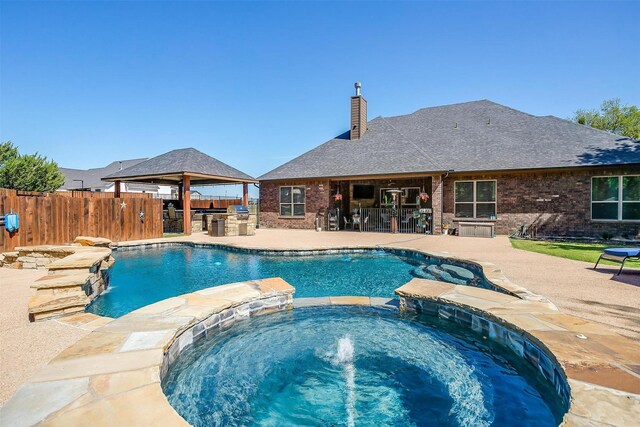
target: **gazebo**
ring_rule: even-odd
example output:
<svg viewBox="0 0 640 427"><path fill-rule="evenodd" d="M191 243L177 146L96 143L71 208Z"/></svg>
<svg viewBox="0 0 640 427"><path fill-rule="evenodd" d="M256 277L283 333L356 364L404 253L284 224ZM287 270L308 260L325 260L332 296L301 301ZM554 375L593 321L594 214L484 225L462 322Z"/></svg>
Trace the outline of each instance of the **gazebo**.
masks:
<svg viewBox="0 0 640 427"><path fill-rule="evenodd" d="M115 182L115 198L120 196L120 183L127 182L154 184L177 185L179 189L179 196L183 204L183 229L186 234L191 234L191 224L190 189L191 185L243 184L243 204L248 206L248 184L259 182L250 176L216 159L193 148L186 148L171 151L152 158L102 178L105 181Z"/></svg>

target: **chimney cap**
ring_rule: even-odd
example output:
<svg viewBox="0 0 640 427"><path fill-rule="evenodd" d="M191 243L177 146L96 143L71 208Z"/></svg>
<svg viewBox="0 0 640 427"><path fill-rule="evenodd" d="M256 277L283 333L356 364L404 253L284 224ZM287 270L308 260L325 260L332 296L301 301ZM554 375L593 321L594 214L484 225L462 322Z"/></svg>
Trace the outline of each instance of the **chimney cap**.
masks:
<svg viewBox="0 0 640 427"><path fill-rule="evenodd" d="M361 82L356 82L355 81L354 86L356 90L356 96L360 96L360 90L362 86Z"/></svg>

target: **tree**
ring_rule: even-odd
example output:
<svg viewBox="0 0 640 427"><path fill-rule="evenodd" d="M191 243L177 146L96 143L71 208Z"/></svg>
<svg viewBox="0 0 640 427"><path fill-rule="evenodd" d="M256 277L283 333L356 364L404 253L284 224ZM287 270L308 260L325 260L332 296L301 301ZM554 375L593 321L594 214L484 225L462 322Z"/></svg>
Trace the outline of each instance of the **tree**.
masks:
<svg viewBox="0 0 640 427"><path fill-rule="evenodd" d="M636 140L640 140L640 111L637 106L633 106L621 105L620 99L616 98L615 99L605 100L601 105L599 110L577 110L572 120L577 123L629 137Z"/></svg>
<svg viewBox="0 0 640 427"><path fill-rule="evenodd" d="M62 186L65 180L64 175L60 172L56 163L37 153L29 155L20 155L17 147L12 142L8 141L0 144L0 188L4 188L27 191L48 192L53 192Z"/></svg>

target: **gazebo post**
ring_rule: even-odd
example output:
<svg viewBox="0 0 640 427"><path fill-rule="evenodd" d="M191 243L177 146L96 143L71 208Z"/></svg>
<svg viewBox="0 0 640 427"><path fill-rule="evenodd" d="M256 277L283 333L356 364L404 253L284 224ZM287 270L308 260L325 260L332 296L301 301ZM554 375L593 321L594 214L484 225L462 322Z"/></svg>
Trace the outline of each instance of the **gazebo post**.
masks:
<svg viewBox="0 0 640 427"><path fill-rule="evenodd" d="M191 224L190 201L190 175L184 175L182 184L183 190L183 232L187 235L191 235Z"/></svg>
<svg viewBox="0 0 640 427"><path fill-rule="evenodd" d="M248 188L248 184L247 182L243 182L243 204L244 206L248 206L249 202Z"/></svg>
<svg viewBox="0 0 640 427"><path fill-rule="evenodd" d="M121 181L117 180L116 180L114 184L114 198L120 198L121 196L121 191L120 189L121 185Z"/></svg>

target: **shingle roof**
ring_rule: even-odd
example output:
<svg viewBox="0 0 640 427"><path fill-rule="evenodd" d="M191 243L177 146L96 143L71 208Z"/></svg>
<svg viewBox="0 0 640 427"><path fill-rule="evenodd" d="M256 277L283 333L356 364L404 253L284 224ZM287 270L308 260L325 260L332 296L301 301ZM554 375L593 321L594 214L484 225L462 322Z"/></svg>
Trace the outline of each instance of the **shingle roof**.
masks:
<svg viewBox="0 0 640 427"><path fill-rule="evenodd" d="M111 184L101 180L102 177L117 172L120 168L124 169L144 161L147 159L145 158L138 159L134 159L118 161L114 161L105 167L99 168L87 169L87 170L67 168L59 168L65 177L65 182L62 188L68 190L76 189L82 187L96 189L103 189L111 185Z"/></svg>
<svg viewBox="0 0 640 427"><path fill-rule="evenodd" d="M378 117L368 122L368 130L360 140L350 141L348 132L333 139L272 170L257 179L264 180L435 172L451 170L458 172L551 168L603 165L640 164L640 142L550 116L535 116L486 100L421 109L411 114L393 117Z"/></svg>
<svg viewBox="0 0 640 427"><path fill-rule="evenodd" d="M147 160L130 167L103 177L105 179L112 180L116 178L124 178L190 173L221 177L242 180L254 181L251 176L228 165L193 148L185 148L171 151Z"/></svg>

